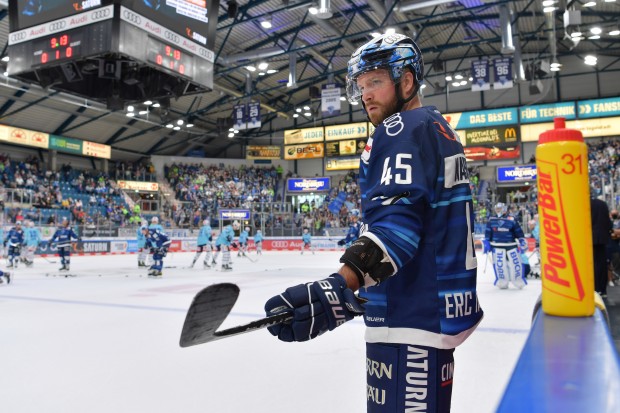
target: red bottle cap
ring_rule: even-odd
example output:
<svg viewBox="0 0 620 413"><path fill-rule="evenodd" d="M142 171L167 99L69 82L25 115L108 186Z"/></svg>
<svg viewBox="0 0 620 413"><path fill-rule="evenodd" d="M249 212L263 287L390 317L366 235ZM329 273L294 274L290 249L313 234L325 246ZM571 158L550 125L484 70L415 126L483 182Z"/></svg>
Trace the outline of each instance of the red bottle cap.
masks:
<svg viewBox="0 0 620 413"><path fill-rule="evenodd" d="M573 129L565 129L565 117L558 117L554 119L554 129L546 131L540 134L538 144L551 143L549 142L571 141L584 142L583 135L581 131Z"/></svg>

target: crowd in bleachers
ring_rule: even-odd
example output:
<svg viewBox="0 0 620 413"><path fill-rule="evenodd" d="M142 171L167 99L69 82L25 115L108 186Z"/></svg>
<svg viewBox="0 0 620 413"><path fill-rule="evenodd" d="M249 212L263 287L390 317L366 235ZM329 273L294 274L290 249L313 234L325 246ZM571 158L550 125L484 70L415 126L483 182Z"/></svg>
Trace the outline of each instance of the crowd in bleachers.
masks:
<svg viewBox="0 0 620 413"><path fill-rule="evenodd" d="M6 209L6 216L11 223L21 219L31 220L39 224L56 224L64 217L77 224L100 223L109 222L121 225L132 216L121 196L114 188L107 175L100 172L75 170L70 163L62 165L58 172L42 169L39 159L33 156L15 162L6 154L0 154L0 190L3 202L8 201L14 206Z"/></svg>

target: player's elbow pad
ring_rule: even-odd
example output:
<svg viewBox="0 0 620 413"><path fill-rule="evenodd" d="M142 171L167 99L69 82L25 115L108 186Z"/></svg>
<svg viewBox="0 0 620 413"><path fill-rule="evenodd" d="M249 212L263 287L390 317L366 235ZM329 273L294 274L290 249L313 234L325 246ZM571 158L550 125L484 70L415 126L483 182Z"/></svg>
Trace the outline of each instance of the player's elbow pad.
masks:
<svg viewBox="0 0 620 413"><path fill-rule="evenodd" d="M350 247L346 249L343 255L340 259L340 262L346 264L354 270L358 278L360 286L371 286L379 283L393 275L395 271L392 264L379 246L374 241L369 238L362 236L352 243Z"/></svg>

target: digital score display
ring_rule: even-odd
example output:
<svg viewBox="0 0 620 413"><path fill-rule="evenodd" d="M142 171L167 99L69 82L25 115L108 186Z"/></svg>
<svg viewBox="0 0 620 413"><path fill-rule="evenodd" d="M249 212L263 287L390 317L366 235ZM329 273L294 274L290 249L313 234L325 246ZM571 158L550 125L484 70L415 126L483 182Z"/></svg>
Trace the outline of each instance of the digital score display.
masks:
<svg viewBox="0 0 620 413"><path fill-rule="evenodd" d="M67 59L73 59L81 57L82 35L83 31L71 31L73 32L60 33L49 38L38 39L33 42L33 65L43 65Z"/></svg>
<svg viewBox="0 0 620 413"><path fill-rule="evenodd" d="M185 76L192 77L194 72L194 63L193 56L191 56L186 52L157 40L150 37L148 39L148 46L147 61L158 66Z"/></svg>

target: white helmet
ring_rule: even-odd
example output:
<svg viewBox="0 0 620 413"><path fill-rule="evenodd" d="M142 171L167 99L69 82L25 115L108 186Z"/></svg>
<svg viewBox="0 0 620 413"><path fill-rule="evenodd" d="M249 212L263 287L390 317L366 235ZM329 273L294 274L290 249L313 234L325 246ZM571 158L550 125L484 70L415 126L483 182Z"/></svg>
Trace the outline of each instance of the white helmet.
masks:
<svg viewBox="0 0 620 413"><path fill-rule="evenodd" d="M246 232L249 232L250 231L250 227L245 226L247 227L244 228Z"/></svg>
<svg viewBox="0 0 620 413"><path fill-rule="evenodd" d="M203 221L203 225L209 225L209 221L208 219L204 219Z"/></svg>
<svg viewBox="0 0 620 413"><path fill-rule="evenodd" d="M153 224L157 224L159 221L158 217L154 216L155 217L152 217L151 221Z"/></svg>
<svg viewBox="0 0 620 413"><path fill-rule="evenodd" d="M34 221L29 221L29 224L28 224L30 228L33 228L35 226Z"/></svg>
<svg viewBox="0 0 620 413"><path fill-rule="evenodd" d="M21 226L22 224L23 223L19 220L18 219L15 223L16 226Z"/></svg>
<svg viewBox="0 0 620 413"><path fill-rule="evenodd" d="M233 229L235 230L239 230L240 228L240 224L239 222L235 220L232 225Z"/></svg>
<svg viewBox="0 0 620 413"><path fill-rule="evenodd" d="M500 216L506 213L507 209L507 205L501 202L498 202L495 206L494 208L497 215Z"/></svg>

